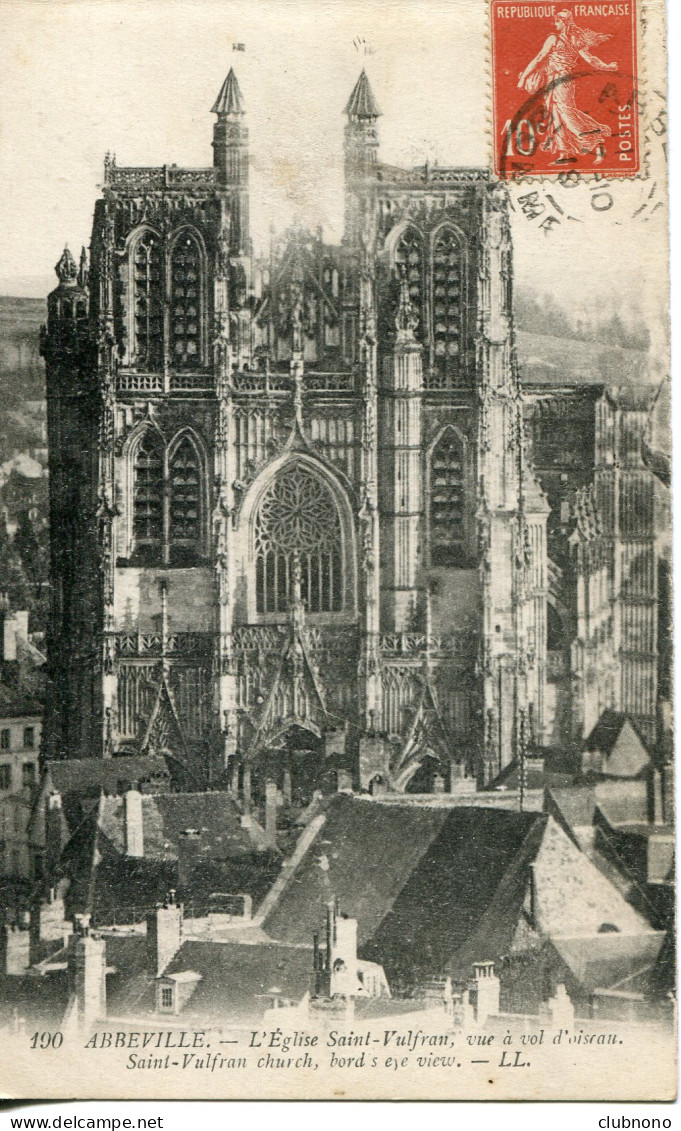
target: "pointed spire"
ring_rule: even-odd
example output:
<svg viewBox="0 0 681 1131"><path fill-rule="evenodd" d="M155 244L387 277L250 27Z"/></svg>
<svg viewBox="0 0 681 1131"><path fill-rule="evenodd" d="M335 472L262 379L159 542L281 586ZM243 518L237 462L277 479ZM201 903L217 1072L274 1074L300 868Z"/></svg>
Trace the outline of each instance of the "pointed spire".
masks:
<svg viewBox="0 0 681 1131"><path fill-rule="evenodd" d="M86 248L82 245L78 273L78 285L83 289L87 288L89 276L88 257Z"/></svg>
<svg viewBox="0 0 681 1131"><path fill-rule="evenodd" d="M69 249L66 245L58 262L55 266L55 271L61 284L72 284L76 281L78 270L76 263Z"/></svg>
<svg viewBox="0 0 681 1131"><path fill-rule="evenodd" d="M220 115L228 114L235 115L245 114L242 94L233 68L230 68L228 75L224 81L217 98L210 112Z"/></svg>
<svg viewBox="0 0 681 1131"><path fill-rule="evenodd" d="M372 90L365 70L363 69L356 83L345 109L345 113L351 120L362 119L376 119L381 113Z"/></svg>

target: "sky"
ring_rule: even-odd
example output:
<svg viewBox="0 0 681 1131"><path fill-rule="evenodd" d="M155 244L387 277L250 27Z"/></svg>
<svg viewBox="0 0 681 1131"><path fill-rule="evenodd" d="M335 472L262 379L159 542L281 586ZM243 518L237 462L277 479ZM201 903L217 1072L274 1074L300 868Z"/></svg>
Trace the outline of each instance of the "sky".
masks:
<svg viewBox="0 0 681 1131"><path fill-rule="evenodd" d="M271 223L279 231L296 219L338 241L342 233L342 109L364 64L383 114L379 122L382 160L395 164L488 165L490 161L490 71L486 0L186 0L0 0L3 33L0 45L0 181L3 197L0 213L0 293L42 295L52 286L52 269L66 241L76 252L89 241L93 204L100 190L104 153L115 151L119 165L211 165L212 104L228 69L234 64L244 96L250 130L252 231L257 249L266 247ZM512 186L516 280L588 316L597 309L641 312L664 332L665 308L666 208L631 219L655 182L664 201L661 140L654 135L648 180L614 185L608 214L592 208L593 190L585 184L570 192L557 186L554 196L575 218L546 234L524 214L520 198L539 186ZM245 52L233 52L233 43L244 43Z"/></svg>

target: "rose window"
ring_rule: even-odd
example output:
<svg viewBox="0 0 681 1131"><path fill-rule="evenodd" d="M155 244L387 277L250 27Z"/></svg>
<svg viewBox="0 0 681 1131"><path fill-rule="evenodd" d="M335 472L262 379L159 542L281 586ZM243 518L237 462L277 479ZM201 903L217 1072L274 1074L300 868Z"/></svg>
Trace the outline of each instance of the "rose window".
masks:
<svg viewBox="0 0 681 1131"><path fill-rule="evenodd" d="M282 472L270 486L261 502L255 521L256 579L256 604L258 613L283 613L290 608L294 563L299 563L301 597L309 612L313 613L341 611L343 604L343 568L341 528L339 515L333 496L322 480L303 467L296 465Z"/></svg>

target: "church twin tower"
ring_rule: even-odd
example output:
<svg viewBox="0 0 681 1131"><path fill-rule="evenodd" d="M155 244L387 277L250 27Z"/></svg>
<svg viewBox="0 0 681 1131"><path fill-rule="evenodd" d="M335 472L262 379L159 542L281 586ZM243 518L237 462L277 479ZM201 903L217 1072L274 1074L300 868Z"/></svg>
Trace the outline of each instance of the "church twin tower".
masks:
<svg viewBox="0 0 681 1131"><path fill-rule="evenodd" d="M379 162L378 107L364 71L347 103L345 237L337 247L299 228L287 232L264 259L254 258L249 231L249 144L242 93L231 70L214 105L213 167L122 168L107 156L102 198L96 203L89 264L62 253L43 342L48 384L53 600L49 641L51 683L45 733L48 758L163 754L178 785L195 790L235 782L256 800L270 778L295 802L338 782L401 791L457 790L465 777L487 784L542 736L546 651L546 502L526 464L512 322L512 257L505 190L483 170L423 167L405 170Z"/></svg>

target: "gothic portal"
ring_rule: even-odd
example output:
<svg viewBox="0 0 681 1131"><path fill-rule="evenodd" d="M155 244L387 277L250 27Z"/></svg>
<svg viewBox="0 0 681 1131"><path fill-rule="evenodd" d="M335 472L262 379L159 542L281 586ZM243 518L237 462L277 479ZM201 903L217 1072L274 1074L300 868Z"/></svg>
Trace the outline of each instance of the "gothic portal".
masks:
<svg viewBox="0 0 681 1131"><path fill-rule="evenodd" d="M249 232L249 143L241 91L231 70L215 103L214 162L208 169L123 168L107 157L102 198L96 204L90 257L77 266L67 250L59 261L43 345L48 375L54 599L49 646L53 687L45 734L47 757L109 757L132 752L164 753L179 784L200 789L238 773L245 788L257 791L268 776L302 799L338 775L362 789L377 783L398 791L446 789L467 776L488 783L542 734L546 652L546 500L526 461L512 319L512 255L505 189L483 169L397 168L379 162L376 101L363 72L345 109L346 236L338 247L300 229L289 231L262 261L253 257Z"/></svg>

